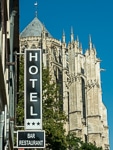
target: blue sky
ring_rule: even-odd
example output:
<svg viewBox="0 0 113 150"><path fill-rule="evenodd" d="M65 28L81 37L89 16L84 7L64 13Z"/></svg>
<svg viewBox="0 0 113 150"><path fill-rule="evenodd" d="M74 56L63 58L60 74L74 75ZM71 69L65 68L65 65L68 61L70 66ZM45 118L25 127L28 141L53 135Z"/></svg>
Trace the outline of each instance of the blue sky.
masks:
<svg viewBox="0 0 113 150"><path fill-rule="evenodd" d="M38 4L38 19L43 23L44 23L49 32L51 33L53 37L59 40L61 39L63 30L65 31L66 38L67 44L70 40L70 37L71 27L73 27L75 40L78 34L79 39L82 44L83 50L84 52L88 47L89 38L89 34L91 35L93 44L95 45L97 52L97 56L102 60L101 63L101 68L103 68L106 70L103 72L101 72L102 90L102 93L103 101L107 109L108 113L108 119L110 140L110 144L111 150L113 150L113 117L112 119L113 111L113 57L112 59L113 53L113 0L37 0ZM36 8L35 9L34 3L37 1L33 0L20 0L20 31L21 31L33 20L35 16L35 12Z"/></svg>

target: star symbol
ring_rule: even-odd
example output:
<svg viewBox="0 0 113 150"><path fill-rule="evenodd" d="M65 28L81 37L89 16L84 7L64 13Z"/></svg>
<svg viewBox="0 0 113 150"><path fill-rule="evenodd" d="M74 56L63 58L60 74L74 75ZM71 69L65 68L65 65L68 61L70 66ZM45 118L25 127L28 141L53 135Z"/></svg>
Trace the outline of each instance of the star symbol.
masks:
<svg viewBox="0 0 113 150"><path fill-rule="evenodd" d="M35 125L34 121L32 124L33 125Z"/></svg>
<svg viewBox="0 0 113 150"><path fill-rule="evenodd" d="M30 125L29 121L27 124L28 125Z"/></svg>
<svg viewBox="0 0 113 150"><path fill-rule="evenodd" d="M40 125L39 121L37 124L38 125Z"/></svg>

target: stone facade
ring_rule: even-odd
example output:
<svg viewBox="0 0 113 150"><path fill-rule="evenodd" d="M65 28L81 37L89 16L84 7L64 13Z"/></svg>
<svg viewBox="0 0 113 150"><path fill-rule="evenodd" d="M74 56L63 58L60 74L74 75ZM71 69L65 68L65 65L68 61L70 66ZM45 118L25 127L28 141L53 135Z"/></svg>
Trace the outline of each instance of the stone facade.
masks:
<svg viewBox="0 0 113 150"><path fill-rule="evenodd" d="M51 36L51 35L43 25L38 19L39 18L34 18L32 22L24 29L20 35L20 52L23 53L27 49L34 49L41 48L42 50L44 67L50 66L49 67L52 77L52 79L61 85L61 90L63 98L63 109L66 113L68 117L67 125L66 123L65 127L67 132L70 131L75 132L77 136L82 138L82 140L86 142L90 142L98 146L102 146L104 150L109 150L109 139L107 119L107 111L102 101L102 97L100 71L101 71L100 64L100 59L97 58L96 54L96 50L91 41L91 37L89 37L89 47L83 55L82 47L79 42L78 37L75 41L73 31L71 31L71 41L67 46L65 39L65 34L63 32L62 41L57 40Z"/></svg>

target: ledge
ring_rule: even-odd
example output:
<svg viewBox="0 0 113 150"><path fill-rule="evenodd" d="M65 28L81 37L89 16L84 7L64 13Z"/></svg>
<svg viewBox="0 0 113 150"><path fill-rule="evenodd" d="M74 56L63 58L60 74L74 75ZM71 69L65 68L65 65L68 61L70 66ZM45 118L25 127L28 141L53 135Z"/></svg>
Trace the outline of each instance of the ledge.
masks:
<svg viewBox="0 0 113 150"><path fill-rule="evenodd" d="M87 118L95 117L99 117L100 118L102 116L98 115L88 115Z"/></svg>

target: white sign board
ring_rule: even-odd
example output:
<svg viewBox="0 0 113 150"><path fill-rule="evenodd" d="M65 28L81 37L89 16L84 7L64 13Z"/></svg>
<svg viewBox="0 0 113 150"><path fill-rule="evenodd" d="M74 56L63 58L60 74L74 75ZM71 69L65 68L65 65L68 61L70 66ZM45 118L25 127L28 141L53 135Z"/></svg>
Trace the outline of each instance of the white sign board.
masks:
<svg viewBox="0 0 113 150"><path fill-rule="evenodd" d="M31 49L29 50L25 50L25 65L24 82L24 88L25 96L24 94L25 113L25 117L24 115L25 121L24 120L25 125L25 129L27 130L42 129L42 60L41 49L31 50Z"/></svg>

